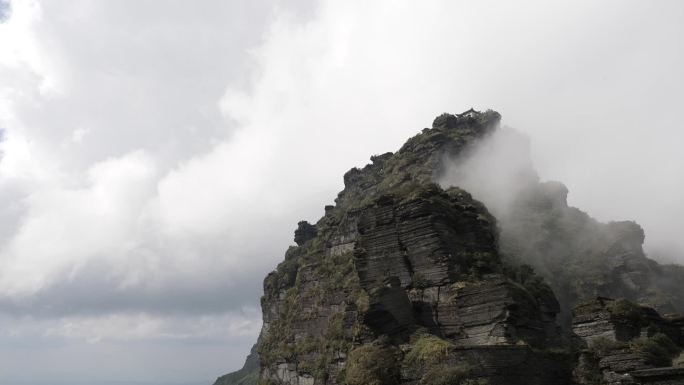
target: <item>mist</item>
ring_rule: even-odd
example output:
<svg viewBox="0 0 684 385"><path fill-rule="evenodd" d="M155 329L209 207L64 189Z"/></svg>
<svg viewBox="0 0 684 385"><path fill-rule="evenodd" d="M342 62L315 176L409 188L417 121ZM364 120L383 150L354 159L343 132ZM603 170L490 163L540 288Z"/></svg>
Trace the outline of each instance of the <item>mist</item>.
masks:
<svg viewBox="0 0 684 385"><path fill-rule="evenodd" d="M533 168L529 142L529 138L520 132L508 127L504 127L495 131L476 143L469 147L457 157L445 157L444 162L444 174L439 178L438 183L444 186L458 186L471 193L477 199L485 203L490 212L498 218L508 217L514 203L530 184L539 182L539 178Z"/></svg>
<svg viewBox="0 0 684 385"><path fill-rule="evenodd" d="M680 266L662 266L648 259L643 247L647 232L633 219L600 221L581 209L568 204L569 189L562 182L541 180L534 168L528 136L505 126L472 144L456 156L445 156L438 182L444 187L457 186L468 191L477 199L483 202L497 219L499 231L499 248L502 255L512 266L528 264L549 283L559 301L561 310L559 319L562 326L566 328L570 325L572 308L579 303L597 297L627 298L642 304L648 304L665 313L678 314L684 307L684 301L668 294L682 292L681 278L684 268ZM656 242L649 243L653 250L665 250L665 258L653 251L649 256L662 264L682 259L681 249ZM651 231L658 231L658 227L650 227Z"/></svg>
<svg viewBox="0 0 684 385"><path fill-rule="evenodd" d="M505 128L475 154L454 178L504 220L522 180L561 181L568 187L568 202L602 221L635 220L646 230L646 251L656 259L684 261L681 192L684 188L680 92L684 88L683 5L682 1L479 1L294 1L264 0L245 2L203 1L201 6L184 1L76 1L0 0L0 337L0 382L119 380L162 382L207 380L241 366L260 328L259 300L264 276L282 259L298 220L316 221L343 186L342 175L352 167L365 165L371 155L394 151L442 112L494 109L520 134ZM160 356L159 341L167 343L168 356Z"/></svg>
<svg viewBox="0 0 684 385"><path fill-rule="evenodd" d="M511 232L519 231L519 217L531 214L519 212L524 209L525 200L533 199L538 185L547 190L553 190L553 199L558 201L553 203L564 207L573 194L561 180L542 180L536 170L533 159L533 149L529 135L505 125L469 147L457 157L446 157L444 161L444 172L437 182L444 186L458 186L472 193L475 198L483 202L497 219L504 231ZM625 217L626 213L616 218L600 218L601 222L626 221L637 221L642 218L650 225L646 227L646 240L650 232L657 234L656 240L646 243L646 251L649 257L664 263L668 263L684 261L684 248L673 239L663 240L663 236L679 226L678 222L660 221L660 212L654 212L641 218L633 218ZM523 232L515 235L519 242L534 239L536 234ZM584 212L593 218L592 212L570 205L573 209ZM620 193L615 191L616 197Z"/></svg>

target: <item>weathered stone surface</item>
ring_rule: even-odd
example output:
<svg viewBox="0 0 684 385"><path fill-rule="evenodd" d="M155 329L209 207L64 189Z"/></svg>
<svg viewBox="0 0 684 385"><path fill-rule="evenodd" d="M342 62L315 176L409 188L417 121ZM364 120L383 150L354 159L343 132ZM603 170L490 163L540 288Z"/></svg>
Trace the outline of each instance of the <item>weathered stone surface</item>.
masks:
<svg viewBox="0 0 684 385"><path fill-rule="evenodd" d="M300 374L295 363L280 362L274 366L270 366L264 369L262 376L287 384L296 385L314 385L314 380L313 376L307 373Z"/></svg>
<svg viewBox="0 0 684 385"><path fill-rule="evenodd" d="M550 283L561 305L561 322L566 331L570 329L572 308L579 303L601 296L626 299L653 307L662 314L675 313L684 314L684 266L664 265L656 261L658 254L647 256L642 247L645 236L643 229L636 222L626 221L602 223L579 209L568 205L568 190L561 182L542 182L533 167L529 139L513 130L500 130L486 145L478 148L474 158L469 151L457 153L437 181L444 187L458 186L466 189L477 199L483 202L497 219L500 227L500 250L503 258L529 264ZM492 159L483 159L489 152ZM648 193L643 199L653 199Z"/></svg>
<svg viewBox="0 0 684 385"><path fill-rule="evenodd" d="M654 365L649 364L644 356L634 352L629 349L617 349L599 360L599 369L605 372L611 372L623 374L638 370L652 368Z"/></svg>
<svg viewBox="0 0 684 385"><path fill-rule="evenodd" d="M572 379L569 375L570 357L563 354L552 354L541 351L536 351L526 346L514 345L491 345L485 346L454 347L445 359L442 365L454 367L461 365L466 365L471 368L472 378L485 379L488 385L546 385L550 384L559 385L571 384ZM421 378L425 373L425 367L408 366L402 369L402 378L405 384L419 384Z"/></svg>
<svg viewBox="0 0 684 385"><path fill-rule="evenodd" d="M640 335L641 326L637 317L627 317L616 315L609 310L608 305L614 303L614 300L607 298L599 297L594 301L585 303L578 306L574 309L573 322L573 332L588 344L597 338L607 338L618 341L628 341Z"/></svg>
<svg viewBox="0 0 684 385"><path fill-rule="evenodd" d="M399 151L371 157L372 163L360 169L354 168L344 175L345 187L315 226L302 220L294 234L296 245L289 248L282 263L264 280L263 326L258 346L261 384L343 385L349 362L354 366L354 378L385 385L455 383L467 378L470 384L509 385L620 384L659 378L646 371L654 368L654 357L642 346L630 345L636 340L662 334L681 345L684 320L662 317L649 307L614 308L608 298L577 309L573 328L579 351L573 350L555 322L562 308L568 326L571 318L567 307L588 295L609 292L630 298L663 299L664 285L654 289L654 271L660 268L642 255L643 230L631 221L600 225L585 214L566 205L567 189L560 183L539 183L533 172L528 175L531 185L516 207L525 213L514 218L521 231L499 232L498 223L483 204L461 188L442 188L434 183L445 171L444 163L495 129L501 117L494 111L482 113L470 110L458 115L443 114L419 134L409 139ZM551 289L531 267L518 263L530 255L544 260L543 251L551 255L541 267L547 277L561 293L562 307ZM598 352L591 344L602 339L621 343ZM576 281L578 265L591 273ZM387 372L393 380L372 379ZM659 304L678 302L676 294ZM219 385L237 384L234 376ZM378 361L370 355L390 354ZM375 361L392 367L372 367ZM401 369L401 378L393 377Z"/></svg>
<svg viewBox="0 0 684 385"><path fill-rule="evenodd" d="M454 190L449 194L433 185L424 190L419 190L417 197L404 201L391 195L381 197L376 204L362 211L358 225L359 238L355 248L355 262L364 288L369 289L389 276L398 277L403 287L414 286L439 286L454 281L459 275L466 274L479 267L484 271L491 271L493 265L499 265L495 229L495 221L486 211L482 205L475 201L465 192Z"/></svg>
<svg viewBox="0 0 684 385"><path fill-rule="evenodd" d="M300 246L306 242L316 237L317 231L316 227L312 225L306 221L301 221L298 223L298 227L295 231L294 238L295 243Z"/></svg>
<svg viewBox="0 0 684 385"><path fill-rule="evenodd" d="M501 253L503 257L530 264L549 282L562 305L561 318L563 326L569 329L571 321L571 310L575 305L599 296L628 299L634 302L646 304L662 313L684 313L684 267L674 265L664 266L647 257L642 247L645 237L643 229L636 222L628 221L602 223L567 203L568 189L559 182L540 182L531 164L528 169L517 170L519 189L512 192L504 208L493 205L488 209L496 216L501 229L500 238ZM440 181L441 185L447 187L460 184L455 170L451 179L448 172ZM489 206L486 193L481 191L469 191ZM493 181L491 190L497 186ZM490 195L501 197L490 191Z"/></svg>
<svg viewBox="0 0 684 385"><path fill-rule="evenodd" d="M364 316L364 323L370 327L376 335L381 335L396 336L411 331L415 323L412 305L404 289L400 287L398 278L394 277L388 281L396 280L396 284L390 284L386 287L377 288L371 291L369 308Z"/></svg>
<svg viewBox="0 0 684 385"><path fill-rule="evenodd" d="M601 378L604 383L611 385L644 383L643 381L655 381L646 383L657 383L661 377L669 381L673 378L678 379L677 375L678 371L658 367L679 352L668 352L669 349L677 349L675 345L681 338L681 332L676 322L664 318L651 308L634 304L625 300L615 300L607 298L599 298L577 306L574 310L573 331L588 350L582 353L575 371L577 382L581 384L591 384L594 379ZM660 377L654 373L668 373ZM638 373L644 373L641 378Z"/></svg>
<svg viewBox="0 0 684 385"><path fill-rule="evenodd" d="M662 317L652 308L635 304L625 300L617 300L598 296L594 301L585 302L574 309L573 326L573 332L589 345L597 338L601 337L616 341L629 341L641 336L648 336L657 333L662 333L666 335L675 343L681 340L681 330L678 324L678 318L671 320Z"/></svg>
<svg viewBox="0 0 684 385"><path fill-rule="evenodd" d="M650 385L679 385L684 384L684 368L658 368L654 369L650 369L635 371L630 374L632 376L637 384Z"/></svg>
<svg viewBox="0 0 684 385"><path fill-rule="evenodd" d="M525 282L508 273L499 256L496 221L482 204L465 191L455 188L444 190L431 182L433 170L447 151L457 151L473 138L486 134L499 121L496 113L480 114L472 111L462 116L444 117L445 121L436 120L435 127L412 139L396 154L388 153L372 158L372 164L345 174L345 189L337 198L335 207L327 207L314 232L307 223L300 223L296 233L297 247L289 250L285 261L265 280L264 327L259 348L262 356L261 380L287 384L338 384L346 364L346 355L357 346L371 346L372 341L385 338L390 344L406 346L404 354L423 347L413 346L411 340L417 331L424 330L460 350L449 357L468 364L469 375L498 384L509 378L511 384L546 384L554 378L569 379L569 365L552 361L551 355L530 348L545 349L558 344L559 332L555 322L558 304L548 286L538 280ZM404 362L406 373L427 369L421 364ZM421 379L405 377L404 382L410 383ZM543 367L535 363L547 361Z"/></svg>
<svg viewBox="0 0 684 385"><path fill-rule="evenodd" d="M559 342L559 331L555 321L557 306L544 307L541 302L547 299L532 296L530 292L521 285L499 274L484 275L481 281L472 283L461 281L440 290L440 300L435 307L435 322L442 334L455 340L458 344L471 345L513 344L522 343L539 347L547 347L556 346Z"/></svg>

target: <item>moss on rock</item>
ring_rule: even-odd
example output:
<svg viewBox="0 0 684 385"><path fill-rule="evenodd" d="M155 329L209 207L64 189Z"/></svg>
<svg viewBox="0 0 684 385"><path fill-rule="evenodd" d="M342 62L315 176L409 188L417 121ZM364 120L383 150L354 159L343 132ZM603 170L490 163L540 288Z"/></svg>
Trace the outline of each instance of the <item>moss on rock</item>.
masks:
<svg viewBox="0 0 684 385"><path fill-rule="evenodd" d="M447 357L451 348L455 345L451 342L434 335L421 332L419 332L411 338L410 350L405 357L405 363L416 365L424 365L428 366L440 363Z"/></svg>
<svg viewBox="0 0 684 385"><path fill-rule="evenodd" d="M394 347L381 344L369 344L360 346L349 353L345 374L346 385L394 385L399 383L400 373L399 360L400 352Z"/></svg>

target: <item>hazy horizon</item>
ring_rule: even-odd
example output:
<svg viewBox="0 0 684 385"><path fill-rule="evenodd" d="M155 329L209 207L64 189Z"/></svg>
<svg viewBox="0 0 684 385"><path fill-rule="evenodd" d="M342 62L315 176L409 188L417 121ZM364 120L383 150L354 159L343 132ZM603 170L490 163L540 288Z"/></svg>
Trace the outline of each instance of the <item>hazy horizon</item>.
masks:
<svg viewBox="0 0 684 385"><path fill-rule="evenodd" d="M212 380L197 381L191 382L150 382L128 381L91 381L93 380L85 381L43 381L12 381L3 385L201 385L206 384L210 381L214 381Z"/></svg>
<svg viewBox="0 0 684 385"><path fill-rule="evenodd" d="M68 384L109 385L125 379L162 385L206 383L241 366L261 327L260 295L263 277L281 260L299 220L316 221L342 188L342 176L347 169L367 164L371 155L394 151L443 112L495 109L503 115L503 122L529 137L532 161L541 179L562 181L569 189L568 202L601 221L633 219L645 228L647 254L659 261L684 263L681 192L684 187L684 156L679 112L684 86L683 3L679 1L524 1L520 2L408 1L257 0L253 1L76 1L0 0L0 233L0 383L16 385Z"/></svg>

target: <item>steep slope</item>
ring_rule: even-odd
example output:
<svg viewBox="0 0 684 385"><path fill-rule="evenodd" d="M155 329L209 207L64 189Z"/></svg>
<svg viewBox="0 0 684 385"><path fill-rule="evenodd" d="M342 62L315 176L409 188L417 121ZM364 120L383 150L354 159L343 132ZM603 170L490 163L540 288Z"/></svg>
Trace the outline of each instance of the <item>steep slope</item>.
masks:
<svg viewBox="0 0 684 385"><path fill-rule="evenodd" d="M464 154L458 154L448 161L445 172L440 176L440 184L445 187L455 185L465 188L484 203L497 218L500 228L500 242L502 255L512 261L529 264L550 283L562 306L562 319L565 327L569 329L572 306L598 296L622 298L648 305L664 313L684 313L684 267L672 265L664 266L646 257L642 246L645 236L643 229L636 223L629 221L601 223L582 211L567 204L568 189L560 182L541 182L531 164L529 146L525 139L510 129L496 134L485 143Z"/></svg>
<svg viewBox="0 0 684 385"><path fill-rule="evenodd" d="M580 352L574 374L577 384L584 385L600 383L608 385L635 384L647 384L670 385L684 384L684 368L671 367L674 358L681 354L684 343L684 318L663 318L654 309L644 306L640 306L623 299L617 300L599 297L592 301L583 303L574 309L573 330L583 348Z"/></svg>
<svg viewBox="0 0 684 385"><path fill-rule="evenodd" d="M569 309L581 302L600 296L604 297L625 298L635 302L649 305L664 313L684 313L684 269L680 266L663 266L645 256L642 246L644 239L644 231L638 224L628 221L620 222L600 223L578 209L568 206L565 198L567 191L561 184L537 184L522 196L512 215L502 220L502 248L506 254L531 264L548 279L564 307L565 322L569 321Z"/></svg>
<svg viewBox="0 0 684 385"><path fill-rule="evenodd" d="M433 127L412 138L396 153L372 157L372 163L362 169L353 169L344 175L345 188L337 197L335 206L327 206L323 217L313 226L301 221L295 235L298 245L289 249L283 263L265 279L262 302L264 325L258 346L262 382L297 384L379 383L413 383L434 377L434 382L445 376L510 384L546 383L551 377L563 384L570 367L549 357L545 349L556 346L561 339L554 320L559 306L550 289L530 271L506 266L500 259L496 222L483 205L459 188L443 189L433 183L447 154L457 153L496 128L500 119L499 113L470 111L458 116L445 114L435 119Z"/></svg>
<svg viewBox="0 0 684 385"><path fill-rule="evenodd" d="M361 169L354 168L344 175L345 187L315 226L302 221L295 232L296 245L289 248L282 263L265 278L262 304L264 323L257 348L260 361L259 372L246 366L240 373L219 378L216 385L253 384L257 375L261 384L517 384L570 384L575 360L574 346L558 329L555 317L563 307L565 324L570 330L570 309L582 299L604 294L635 299L668 297L667 305L675 309L681 301L681 292L671 293L653 274L679 274L675 268L667 272L642 254L643 232L633 223L600 224L565 202L567 192L561 184L540 183L530 168L524 190L515 194L513 207L498 224L486 207L463 189L443 183L454 163L499 127L500 115L492 110L482 113L471 110L459 115L444 114L436 118L432 127L409 139L399 151L371 157L372 163ZM560 294L562 307L549 286L524 262L536 266Z"/></svg>

